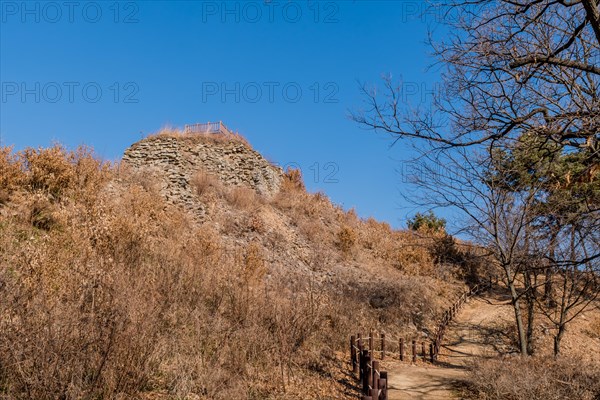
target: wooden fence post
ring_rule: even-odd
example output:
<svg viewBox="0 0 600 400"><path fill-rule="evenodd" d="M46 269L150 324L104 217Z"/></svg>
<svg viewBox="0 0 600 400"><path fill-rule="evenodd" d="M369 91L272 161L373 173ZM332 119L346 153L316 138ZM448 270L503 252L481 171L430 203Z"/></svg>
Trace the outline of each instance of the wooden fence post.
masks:
<svg viewBox="0 0 600 400"><path fill-rule="evenodd" d="M364 364L362 351L360 350L358 350L358 377L359 381L362 381L363 365Z"/></svg>
<svg viewBox="0 0 600 400"><path fill-rule="evenodd" d="M362 377L361 375L363 390L362 388L363 393L368 394L369 386L369 377L371 374L369 368L370 360L369 351L365 349L364 348L362 355Z"/></svg>
<svg viewBox="0 0 600 400"><path fill-rule="evenodd" d="M372 355L368 357L367 365L366 378L366 384L365 389L366 393L369 393L369 389L372 388L373 382L373 359Z"/></svg>
<svg viewBox="0 0 600 400"><path fill-rule="evenodd" d="M350 337L350 359L352 367L354 367L354 347L355 337L356 336L352 335Z"/></svg>
<svg viewBox="0 0 600 400"><path fill-rule="evenodd" d="M369 338L369 350L371 353L373 359L374 357L374 332L371 328Z"/></svg>
<svg viewBox="0 0 600 400"><path fill-rule="evenodd" d="M358 333L357 336L357 345L359 353L362 353L363 347L362 338L360 333Z"/></svg>
<svg viewBox="0 0 600 400"><path fill-rule="evenodd" d="M405 339L401 338L399 340L399 357L400 361L403 361L404 359L404 340Z"/></svg>
<svg viewBox="0 0 600 400"><path fill-rule="evenodd" d="M425 343L423 340L421 344L421 349L422 357L425 362L426 359L426 354Z"/></svg>
<svg viewBox="0 0 600 400"><path fill-rule="evenodd" d="M350 353L352 369L353 373L356 374L357 372L357 359L356 354L357 356L356 349L356 340L354 335L352 335L350 339Z"/></svg>
<svg viewBox="0 0 600 400"><path fill-rule="evenodd" d="M359 380L362 379L363 367L363 359L362 361L363 353L363 347L362 338L360 333L358 333L357 336L358 358L359 356Z"/></svg>
<svg viewBox="0 0 600 400"><path fill-rule="evenodd" d="M430 361L433 365L434 361L434 347L433 343L430 342L429 347Z"/></svg>
<svg viewBox="0 0 600 400"><path fill-rule="evenodd" d="M381 393L380 400L388 400L387 389L387 385L388 375L386 371L381 371L380 374L381 379L380 380L380 384L379 386L381 390Z"/></svg>
<svg viewBox="0 0 600 400"><path fill-rule="evenodd" d="M416 340L413 339L412 342L412 361L415 362L416 362L417 357L416 350Z"/></svg>
<svg viewBox="0 0 600 400"><path fill-rule="evenodd" d="M379 362L377 361L373 361L372 364L372 370L373 374L372 383L373 395L377 400L378 398L378 394L379 386L378 388L379 378L380 378L378 374L379 370Z"/></svg>
<svg viewBox="0 0 600 400"><path fill-rule="evenodd" d="M383 360L385 357L385 333L380 333L381 341L381 359Z"/></svg>

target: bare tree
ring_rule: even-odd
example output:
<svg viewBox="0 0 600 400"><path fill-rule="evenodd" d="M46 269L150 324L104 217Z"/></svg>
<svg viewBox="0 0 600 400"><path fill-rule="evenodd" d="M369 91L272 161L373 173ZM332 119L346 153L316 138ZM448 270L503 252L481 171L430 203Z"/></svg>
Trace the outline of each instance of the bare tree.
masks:
<svg viewBox="0 0 600 400"><path fill-rule="evenodd" d="M531 353L535 305L539 302L537 274L545 272L544 311L555 322L559 332L564 332L564 324L578 315L595 295L597 272L595 264L600 252L593 245L599 225L600 154L600 16L598 0L463 0L451 2L433 2L431 6L444 12L447 39L431 43L439 64L444 68L442 90L435 95L430 109L410 109L402 101L402 85L385 77L383 92L363 86L367 108L353 114L353 119L364 127L391 134L396 140L409 139L421 152L418 162L421 173L414 182L421 191L411 199L422 205L457 208L465 217L462 230L488 248L505 275L513 303L521 354ZM527 325L523 320L520 302L525 297L527 305ZM560 347L560 334L555 341L557 354ZM558 169L551 165L560 160ZM577 162L569 162L569 157L575 157Z"/></svg>
<svg viewBox="0 0 600 400"><path fill-rule="evenodd" d="M560 352L560 344L568 323L578 316L592 305L600 295L599 281L600 269L600 178L589 181L572 182L566 183L567 187L561 185L552 187L543 203L539 205L537 229L540 233L539 242L540 248L548 250L540 252L546 259L551 274L546 273L545 286L557 286L550 296L552 300L539 302L539 308L556 329L554 340L554 353L557 357ZM545 221L556 221L556 223L546 228ZM565 156L572 159L572 154ZM562 162L555 163L560 167Z"/></svg>
<svg viewBox="0 0 600 400"><path fill-rule="evenodd" d="M531 152L531 141L523 138L516 142L505 140L496 144L490 153L490 147L479 145L478 149L454 148L424 152L414 162L413 175L408 176L414 190L405 194L408 199L419 206L438 207L458 210L463 219L458 220L459 233L474 240L489 251L489 255L503 273L503 279L509 291L514 312L520 351L523 355L533 354L534 315L539 309L556 328L555 343L555 354L560 353L560 343L567 324L588 308L600 295L599 275L600 269L600 179L568 189L557 187L555 180L564 180L557 172L564 168L565 158L572 158L573 154L539 157L539 152ZM556 304L549 305L537 296L538 288L547 284L536 277L550 267L555 272L550 276L556 287ZM559 221L556 225L548 227L547 220Z"/></svg>
<svg viewBox="0 0 600 400"><path fill-rule="evenodd" d="M528 236L530 232L527 228L531 225L537 192L533 190L527 191L516 191L508 189L507 183L502 176L493 176L489 171L497 169L497 159L486 154L455 148L423 153L419 159L414 161L414 175L408 176L416 191L405 195L417 205L448 208L458 210L463 217L459 224L461 228L459 233L472 239L488 250L491 257L503 273L503 279L510 291L521 354L528 354L527 343L527 327L524 321L521 302L524 292L519 286L519 280L526 264L522 262L526 257L526 243L531 240Z"/></svg>
<svg viewBox="0 0 600 400"><path fill-rule="evenodd" d="M402 87L389 78L385 80L383 93L364 86L367 108L352 115L354 119L365 127L389 133L398 138L412 138L423 139L440 147L467 146L491 142L506 137L517 137L526 132L532 132L566 146L577 148L589 147L597 162L600 125L600 48L598 0L465 0L450 2L433 2L432 6L446 17L447 39L439 42L430 41L438 62L444 69L442 89L435 98L431 109L407 112L402 101Z"/></svg>

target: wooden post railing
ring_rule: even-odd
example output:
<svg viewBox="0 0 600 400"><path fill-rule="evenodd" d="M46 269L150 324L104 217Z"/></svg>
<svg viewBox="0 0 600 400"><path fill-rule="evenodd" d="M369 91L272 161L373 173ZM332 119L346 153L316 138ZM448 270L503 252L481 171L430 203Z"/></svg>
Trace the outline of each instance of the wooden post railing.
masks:
<svg viewBox="0 0 600 400"><path fill-rule="evenodd" d="M433 355L429 355L433 363L436 359L437 360L440 350L441 345L447 326L457 314L461 307L466 303L469 298L486 290L490 290L492 287L492 276L484 283L477 284L470 288L467 292L463 293L455 303L451 305L447 311L445 312L436 334L433 345Z"/></svg>
<svg viewBox="0 0 600 400"><path fill-rule="evenodd" d="M415 363L419 360L433 363L437 360L447 327L470 297L490 289L492 285L492 279L484 283L475 285L457 299L444 313L435 335L428 343L421 341L419 350L416 338L410 338L408 343L403 337L395 338L383 332L379 332L377 345L375 340L377 333L371 328L368 337L364 337L360 332L350 337L350 364L353 372L357 377L360 383L362 395L362 399L379 400L387 400L387 373L380 370L380 363L376 358L378 353L380 360L386 360L386 353L397 354L400 361L405 361L405 344L410 346L408 361ZM368 349L364 343L368 338Z"/></svg>
<svg viewBox="0 0 600 400"><path fill-rule="evenodd" d="M404 361L404 340L405 339L401 338L399 340L399 357L400 361Z"/></svg>
<svg viewBox="0 0 600 400"><path fill-rule="evenodd" d="M387 373L380 370L380 365L379 361L375 360L375 352L373 348L359 350L362 346L362 334L352 335L350 341L350 354L353 371L356 375L358 369L358 376L361 387L362 399L381 400L387 400ZM381 333L382 343L385 343L385 336ZM369 339L374 338L374 332L371 332Z"/></svg>

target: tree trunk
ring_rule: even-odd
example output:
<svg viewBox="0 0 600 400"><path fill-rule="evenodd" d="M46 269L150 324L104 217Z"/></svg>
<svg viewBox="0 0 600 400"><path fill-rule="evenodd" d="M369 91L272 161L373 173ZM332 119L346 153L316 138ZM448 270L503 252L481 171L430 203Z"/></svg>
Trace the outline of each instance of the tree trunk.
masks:
<svg viewBox="0 0 600 400"><path fill-rule="evenodd" d="M565 326L566 325L562 324L558 326L558 331L554 339L554 357L557 359L560 353L560 347L561 341L565 330Z"/></svg>
<svg viewBox="0 0 600 400"><path fill-rule="evenodd" d="M544 299L547 307L552 308L556 307L556 302L553 295L553 281L552 283L554 273L553 268L550 266L545 269L544 295Z"/></svg>
<svg viewBox="0 0 600 400"><path fill-rule="evenodd" d="M528 355L532 355L534 351L533 348L533 335L534 331L535 309L536 294L535 281L535 277L533 283L531 277L531 273L525 270L524 274L525 282L527 293L526 292L527 310L527 329L526 333L527 353Z"/></svg>
<svg viewBox="0 0 600 400"><path fill-rule="evenodd" d="M550 257L550 265L546 268L545 272L544 295L544 300L546 303L547 307L552 308L556 307L556 302L554 298L553 288L554 270L553 266L555 261L555 252L557 236L556 231L552 236L550 243L549 255Z"/></svg>
<svg viewBox="0 0 600 400"><path fill-rule="evenodd" d="M524 357L528 355L526 334L525 332L520 305L519 297L514 284L514 280L508 266L504 269L506 270L508 284L511 295L511 300L514 310L518 334L520 350L522 356Z"/></svg>

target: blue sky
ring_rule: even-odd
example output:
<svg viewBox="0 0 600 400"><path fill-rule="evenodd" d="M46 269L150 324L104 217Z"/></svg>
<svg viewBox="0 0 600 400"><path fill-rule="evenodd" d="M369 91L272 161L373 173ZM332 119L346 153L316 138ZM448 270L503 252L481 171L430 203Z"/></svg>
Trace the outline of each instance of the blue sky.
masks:
<svg viewBox="0 0 600 400"><path fill-rule="evenodd" d="M349 111L361 108L362 99L358 82L378 84L383 73L405 82L407 103L426 106L439 75L426 69L433 61L425 44L428 26L435 24L435 15L422 16L423 1L200 1L196 2L124 1L23 2L1 0L0 5L0 129L2 145L13 145L17 148L46 146L58 141L71 148L81 144L91 145L101 157L116 161L130 144L166 125L179 126L190 123L220 120L249 139L255 148L275 163L300 167L310 191L323 190L335 203L355 208L359 215L384 220L396 227L404 227L406 218L416 212L399 196L405 185L398 171L411 152L401 142L390 149L390 138L361 128L348 118Z"/></svg>

